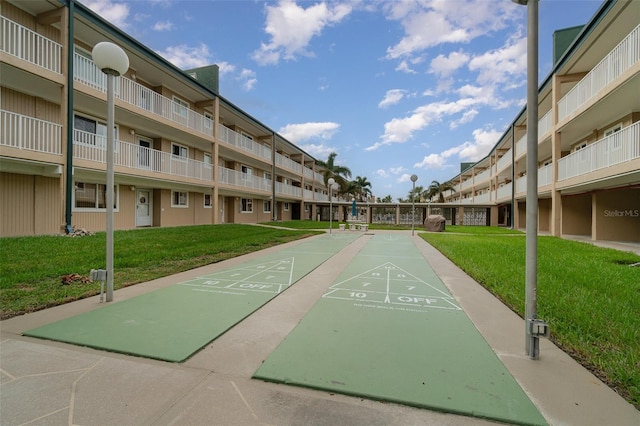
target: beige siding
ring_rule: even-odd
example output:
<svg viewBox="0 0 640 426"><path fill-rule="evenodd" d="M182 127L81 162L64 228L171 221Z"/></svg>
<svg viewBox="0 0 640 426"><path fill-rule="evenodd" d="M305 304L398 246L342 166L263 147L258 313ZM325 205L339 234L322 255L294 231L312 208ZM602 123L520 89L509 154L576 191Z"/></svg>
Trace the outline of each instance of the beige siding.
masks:
<svg viewBox="0 0 640 426"><path fill-rule="evenodd" d="M60 233L63 219L60 207L62 201L60 196L59 179L47 177L6 173L0 173L0 216L2 220L0 226L0 236L13 236L43 234L53 234Z"/></svg>
<svg viewBox="0 0 640 426"><path fill-rule="evenodd" d="M579 235L590 236L592 231L591 228L591 194L582 194L563 197L562 202L562 233L565 235Z"/></svg>
<svg viewBox="0 0 640 426"><path fill-rule="evenodd" d="M640 188L635 187L621 190L603 191L599 192L594 195L596 203L594 214L595 230L595 239L600 240L606 240L640 242Z"/></svg>

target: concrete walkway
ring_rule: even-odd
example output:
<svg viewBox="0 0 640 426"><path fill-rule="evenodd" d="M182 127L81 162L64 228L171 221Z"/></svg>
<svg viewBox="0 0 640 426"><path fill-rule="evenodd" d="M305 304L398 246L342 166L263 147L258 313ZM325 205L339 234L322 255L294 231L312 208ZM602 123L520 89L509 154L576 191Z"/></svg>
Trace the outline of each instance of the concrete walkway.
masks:
<svg viewBox="0 0 640 426"><path fill-rule="evenodd" d="M253 380L251 376L305 315L366 243L369 235L363 235L290 288L272 300L181 365L117 354L21 336L24 331L101 307L96 297L0 322L0 424L157 425L332 425L339 424L362 425L478 425L493 424L486 421L331 393ZM553 425L640 425L640 412L548 341L541 341L541 360L531 361L524 354L524 325L522 320L416 235L415 244L462 308L549 423ZM214 273L301 243L295 242L117 291L114 300L120 301L205 274Z"/></svg>

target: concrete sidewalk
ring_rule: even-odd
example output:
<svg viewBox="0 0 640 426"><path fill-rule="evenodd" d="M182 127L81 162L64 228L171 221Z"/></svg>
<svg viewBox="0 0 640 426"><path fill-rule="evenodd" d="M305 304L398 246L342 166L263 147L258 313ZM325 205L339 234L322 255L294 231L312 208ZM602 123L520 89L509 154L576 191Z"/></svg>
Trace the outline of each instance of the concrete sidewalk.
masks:
<svg viewBox="0 0 640 426"><path fill-rule="evenodd" d="M100 307L96 297L0 322L0 424L163 425L289 425L298 424L321 425L347 424L354 425L484 425L492 422L289 386L249 379L266 358L299 322L367 241L368 235L364 235L181 365L99 351L65 344L24 337L21 332ZM421 252L496 353L551 425L640 425L640 412L548 341L541 341L541 360L531 361L524 354L524 325L522 320L416 235L414 239ZM117 291L114 298L118 301L233 266L300 243L296 242Z"/></svg>

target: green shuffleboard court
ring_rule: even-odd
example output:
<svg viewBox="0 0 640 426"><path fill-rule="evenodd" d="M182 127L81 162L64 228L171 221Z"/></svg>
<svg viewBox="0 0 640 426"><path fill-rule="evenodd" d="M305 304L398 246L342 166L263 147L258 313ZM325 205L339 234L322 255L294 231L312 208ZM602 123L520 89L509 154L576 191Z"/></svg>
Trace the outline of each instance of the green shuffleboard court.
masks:
<svg viewBox="0 0 640 426"><path fill-rule="evenodd" d="M237 267L206 275L123 301L110 304L98 309L28 331L25 335L111 351L173 362L182 362L310 272L356 239L358 234L324 235L269 255L244 263Z"/></svg>
<svg viewBox="0 0 640 426"><path fill-rule="evenodd" d="M546 421L450 294L411 240L405 236L379 234L372 238L303 319L254 374L254 378L381 400L435 410L484 418L513 424L544 425Z"/></svg>

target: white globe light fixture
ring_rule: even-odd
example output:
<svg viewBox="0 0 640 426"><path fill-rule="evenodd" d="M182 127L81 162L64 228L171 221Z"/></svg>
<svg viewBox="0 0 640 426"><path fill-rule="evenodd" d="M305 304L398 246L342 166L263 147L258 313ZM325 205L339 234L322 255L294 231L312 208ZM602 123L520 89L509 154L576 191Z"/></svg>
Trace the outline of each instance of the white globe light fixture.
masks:
<svg viewBox="0 0 640 426"><path fill-rule="evenodd" d="M114 140L115 118L114 93L114 82L115 78L126 72L129 67L129 60L123 49L111 42L100 42L93 47L92 57L97 67L107 75L107 131L106 164L107 171L106 184L106 302L113 301L113 280L114 276L113 257L113 222L114 196Z"/></svg>

